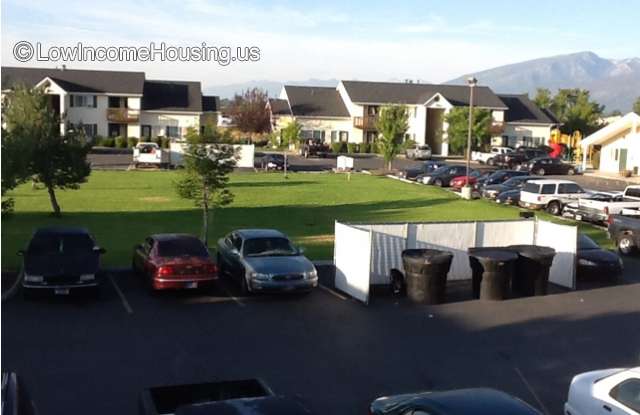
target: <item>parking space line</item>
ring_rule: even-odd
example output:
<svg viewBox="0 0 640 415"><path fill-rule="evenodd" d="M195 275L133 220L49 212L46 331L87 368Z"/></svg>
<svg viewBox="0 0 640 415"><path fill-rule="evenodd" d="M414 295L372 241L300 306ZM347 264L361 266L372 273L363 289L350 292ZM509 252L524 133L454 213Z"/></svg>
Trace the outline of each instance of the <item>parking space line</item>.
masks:
<svg viewBox="0 0 640 415"><path fill-rule="evenodd" d="M517 366L514 366L514 369L520 378L539 405L539 408L542 410L545 415L549 415L549 412L533 388L530 384L526 379L520 370Z"/></svg>
<svg viewBox="0 0 640 415"><path fill-rule="evenodd" d="M113 278L113 277L110 273L109 276L109 281L110 279L112 285L118 294L124 307L128 314L133 314L133 311L122 291Z"/></svg>
<svg viewBox="0 0 640 415"><path fill-rule="evenodd" d="M244 307L247 305L246 304L236 297L229 291L224 283L223 282L220 286L227 296L231 298L238 306Z"/></svg>
<svg viewBox="0 0 640 415"><path fill-rule="evenodd" d="M345 296L344 296L336 291L322 284L318 284L318 287L328 293L344 301L346 301L348 298Z"/></svg>

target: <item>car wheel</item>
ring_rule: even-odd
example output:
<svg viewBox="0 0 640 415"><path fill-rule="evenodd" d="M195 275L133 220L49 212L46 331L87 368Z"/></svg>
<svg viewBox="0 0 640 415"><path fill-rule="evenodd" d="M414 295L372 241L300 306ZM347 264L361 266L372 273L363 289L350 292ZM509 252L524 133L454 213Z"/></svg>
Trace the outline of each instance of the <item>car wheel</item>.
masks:
<svg viewBox="0 0 640 415"><path fill-rule="evenodd" d="M575 174L575 170L572 168L570 168L569 170L568 168L567 175L570 175L571 176Z"/></svg>
<svg viewBox="0 0 640 415"><path fill-rule="evenodd" d="M494 158L489 158L486 162L486 164L490 166L494 166L495 165L495 161Z"/></svg>
<svg viewBox="0 0 640 415"><path fill-rule="evenodd" d="M632 237L629 235L624 235L620 237L619 236L617 244L619 252L624 255L628 255L632 254L635 250L635 246Z"/></svg>
<svg viewBox="0 0 640 415"><path fill-rule="evenodd" d="M546 210L550 214L558 216L561 212L561 207L559 202L555 201L548 203Z"/></svg>
<svg viewBox="0 0 640 415"><path fill-rule="evenodd" d="M539 168L536 172L538 176L543 176L545 175L545 171L544 168Z"/></svg>
<svg viewBox="0 0 640 415"><path fill-rule="evenodd" d="M444 184L442 180L441 179L437 179L434 181L434 185L439 187L443 187Z"/></svg>

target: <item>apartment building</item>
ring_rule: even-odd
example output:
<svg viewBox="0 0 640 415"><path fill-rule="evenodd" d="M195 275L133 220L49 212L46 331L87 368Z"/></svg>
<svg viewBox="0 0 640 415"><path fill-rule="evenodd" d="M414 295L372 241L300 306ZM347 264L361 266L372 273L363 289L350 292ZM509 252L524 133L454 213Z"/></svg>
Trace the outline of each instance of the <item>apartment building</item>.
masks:
<svg viewBox="0 0 640 415"><path fill-rule="evenodd" d="M449 154L447 133L448 127L445 117L453 107L469 106L469 87L457 85L442 85L410 83L351 81L341 81L336 88L324 87L284 86L278 98L270 101L268 105L274 131L278 131L294 119L301 123L304 138L315 138L333 142L340 141L359 143L371 143L379 136L375 127L380 109L383 105L398 104L407 106L409 113L409 127L405 137L418 143L430 145L434 154L445 156ZM506 103L488 87L476 86L474 92L474 107L481 108L491 111L493 123L491 129L494 139L525 145L546 144L550 138L551 130L558 122L549 115L539 109L525 96L514 96Z"/></svg>
<svg viewBox="0 0 640 415"><path fill-rule="evenodd" d="M75 70L62 67L57 69L18 67L1 67L3 93L20 83L30 87L43 87L50 97L52 110L60 114L61 123L60 128L62 135L73 128L83 128L88 137L105 136L118 136L148 139L159 136L174 138L183 138L189 127L200 129L204 123L211 122L216 125L219 112L219 97L202 95L200 82L146 80L143 72L108 71L94 70Z"/></svg>

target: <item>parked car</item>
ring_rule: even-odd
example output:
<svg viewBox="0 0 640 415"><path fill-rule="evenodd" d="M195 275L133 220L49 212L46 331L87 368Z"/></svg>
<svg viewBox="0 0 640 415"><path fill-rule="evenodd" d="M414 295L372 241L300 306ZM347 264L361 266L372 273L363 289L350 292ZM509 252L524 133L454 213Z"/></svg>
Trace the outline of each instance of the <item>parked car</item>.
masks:
<svg viewBox="0 0 640 415"><path fill-rule="evenodd" d="M608 230L609 236L616 244L621 254L628 255L636 252L640 246L640 217L636 216L631 216L620 214L609 215L608 222Z"/></svg>
<svg viewBox="0 0 640 415"><path fill-rule="evenodd" d="M605 278L609 280L614 281L623 274L623 263L621 258L614 252L603 249L590 238L583 234L579 234L577 246L577 262L576 279L585 281L601 279Z"/></svg>
<svg viewBox="0 0 640 415"><path fill-rule="evenodd" d="M469 175L469 176L464 175L455 177L450 181L449 186L456 190L459 190L467 184L474 186L485 173L483 173L477 170L471 169Z"/></svg>
<svg viewBox="0 0 640 415"><path fill-rule="evenodd" d="M545 157L536 158L520 165L520 170L541 176L548 175L573 175L577 172L575 168L572 164L565 163L561 160L557 158Z"/></svg>
<svg viewBox="0 0 640 415"><path fill-rule="evenodd" d="M304 141L300 147L300 155L306 158L313 157L313 156L320 157L326 157L331 151L328 145L321 139L309 139Z"/></svg>
<svg viewBox="0 0 640 415"><path fill-rule="evenodd" d="M146 237L143 243L135 247L132 260L132 266L134 273L143 277L152 289L156 290L175 289L193 289L211 286L218 278L218 270L207 249L201 240L191 234L156 234Z"/></svg>
<svg viewBox="0 0 640 415"><path fill-rule="evenodd" d="M503 182L498 184L494 184L486 185L482 187L482 197L489 199L495 199L503 192L514 190L519 190L529 181L539 179L535 176L521 175L516 175Z"/></svg>
<svg viewBox="0 0 640 415"><path fill-rule="evenodd" d="M624 192L616 194L606 193L597 193L588 197L578 199L577 201L567 206L563 212L563 215L572 216L577 220L584 220L598 223L602 223L606 222L610 214L618 214L627 209L640 209L640 185L634 185L632 186L627 186Z"/></svg>
<svg viewBox="0 0 640 415"><path fill-rule="evenodd" d="M417 180L427 174L431 173L441 167L447 165L443 162L437 161L426 161L421 164L397 171L397 175L398 177L409 180Z"/></svg>
<svg viewBox="0 0 640 415"><path fill-rule="evenodd" d="M492 147L489 152L472 151L471 156L472 161L476 161L490 165L495 165L495 156L511 153L515 150L509 147Z"/></svg>
<svg viewBox="0 0 640 415"><path fill-rule="evenodd" d="M370 406L370 415L486 415L541 415L541 413L523 401L498 390L485 388L476 388L436 392L426 392L391 396L378 398Z"/></svg>
<svg viewBox="0 0 640 415"><path fill-rule="evenodd" d="M149 142L140 142L133 148L133 163L136 168L141 165L147 166L168 167L171 163L171 154L170 150L161 148L157 143Z"/></svg>
<svg viewBox="0 0 640 415"><path fill-rule="evenodd" d="M318 285L318 274L313 264L303 254L302 250L293 246L287 236L280 231L268 229L244 229L234 231L218 241L218 249L217 260L221 274L230 276L238 281L244 293L271 291L287 292L294 291L310 291Z"/></svg>
<svg viewBox="0 0 640 415"><path fill-rule="evenodd" d="M434 161L432 160L424 162L422 168L423 168L423 172L419 174L414 178L416 182L422 183L425 176L437 170L438 169L447 165L444 161Z"/></svg>
<svg viewBox="0 0 640 415"><path fill-rule="evenodd" d="M519 205L526 208L533 209L545 209L549 213L555 215L561 214L564 205L588 194L588 193L577 184L573 182L564 180L558 180L543 179L539 180L533 180L526 183L522 188Z"/></svg>
<svg viewBox="0 0 640 415"><path fill-rule="evenodd" d="M497 195L495 199L496 203L504 204L509 205L519 205L521 193L521 189L514 189L512 190L508 190L504 191Z"/></svg>
<svg viewBox="0 0 640 415"><path fill-rule="evenodd" d="M492 172L482 179L478 181L478 187L481 189L487 186L491 185L500 184L514 177L521 176L526 176L529 174L523 171L511 170L507 170L503 169Z"/></svg>
<svg viewBox="0 0 640 415"><path fill-rule="evenodd" d="M543 157L548 157L549 153L545 148L530 148L520 147L513 152L497 155L494 159L494 165L501 166L507 166L510 170L521 164L533 159Z"/></svg>
<svg viewBox="0 0 640 415"><path fill-rule="evenodd" d="M1 398L1 415L37 415L38 413L36 406L31 398L27 389L21 377L14 372L6 371L2 371Z"/></svg>
<svg viewBox="0 0 640 415"><path fill-rule="evenodd" d="M68 295L73 291L80 291L97 295L99 289L100 255L107 251L97 245L94 238L86 229L78 227L47 227L37 229L33 235L26 249L17 252L23 257L22 276L22 285L25 296L40 292L51 292L56 295Z"/></svg>
<svg viewBox="0 0 640 415"><path fill-rule="evenodd" d="M569 388L568 397L564 407L564 415L587 415L600 414L623 415L640 415L640 366L629 369L620 369L622 368L599 370L583 373L573 377Z"/></svg>
<svg viewBox="0 0 640 415"><path fill-rule="evenodd" d="M405 154L407 159L426 160L430 159L432 155L432 151L429 145L423 144L416 144L416 145L406 149Z"/></svg>
<svg viewBox="0 0 640 415"><path fill-rule="evenodd" d="M269 153L264 155L261 159L260 163L260 167L265 170L283 170L286 164L287 170L290 165L288 160L285 160L285 156L283 154L275 153Z"/></svg>
<svg viewBox="0 0 640 415"><path fill-rule="evenodd" d="M453 178L466 174L466 167L462 165L455 165L451 166L444 166L436 170L431 173L425 174L422 178L422 183L434 185L442 187L448 186Z"/></svg>

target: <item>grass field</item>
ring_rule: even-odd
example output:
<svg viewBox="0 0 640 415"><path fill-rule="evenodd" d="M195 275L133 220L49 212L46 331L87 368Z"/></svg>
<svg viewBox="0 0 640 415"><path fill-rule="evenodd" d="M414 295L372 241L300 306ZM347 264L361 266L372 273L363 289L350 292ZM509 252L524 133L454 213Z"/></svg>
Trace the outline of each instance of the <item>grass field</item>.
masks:
<svg viewBox="0 0 640 415"><path fill-rule="evenodd" d="M237 173L232 176L231 189L236 196L233 205L216 210L210 232L211 247L217 238L236 228L255 227L268 227L280 229L292 237L296 243L306 248L307 255L314 259L331 259L333 254L333 221L393 222L401 221L513 219L518 217L518 209L480 200L471 202L462 201L455 195L434 187L413 185L381 177L354 174L348 182L345 175L329 174L290 174L288 179L277 173ZM16 251L24 246L35 228L47 225L80 225L89 228L101 245L108 250L103 262L108 266L126 266L130 264L132 247L149 234L164 232L185 232L199 234L201 214L190 201L178 198L172 185L177 172L155 172L95 171L80 190L57 192L63 212L61 219L50 216L51 207L45 190L32 190L31 185L24 185L9 194L15 198L15 213L2 221L2 269L15 269L20 263ZM600 243L607 244L605 232L582 224L583 229Z"/></svg>

